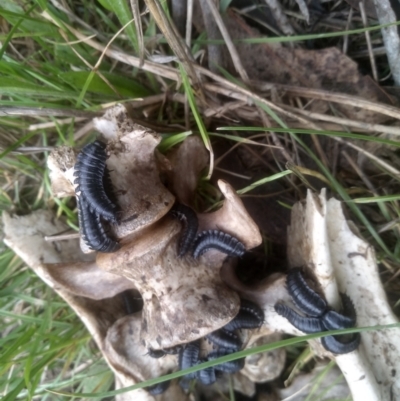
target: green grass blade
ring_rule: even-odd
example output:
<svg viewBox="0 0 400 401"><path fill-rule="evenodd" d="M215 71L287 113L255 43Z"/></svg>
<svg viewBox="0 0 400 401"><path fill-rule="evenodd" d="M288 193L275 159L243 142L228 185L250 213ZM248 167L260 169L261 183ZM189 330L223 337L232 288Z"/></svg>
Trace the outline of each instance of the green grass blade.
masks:
<svg viewBox="0 0 400 401"><path fill-rule="evenodd" d="M21 24L24 20L24 17L29 15L36 7L38 5L34 4L33 4L19 20L13 27L10 31L0 49L0 60L2 59L5 52L9 43L13 37L13 36Z"/></svg>
<svg viewBox="0 0 400 401"><path fill-rule="evenodd" d="M383 29L389 27L396 26L400 25L400 20L392 23L377 25L356 29L351 30L347 30L336 32L321 33L301 35L286 36L276 37L267 37L251 38L232 40L232 42L236 44L245 43L251 44L278 43L301 41L305 41L323 39L337 37L354 35L359 34L363 34L366 32L371 32ZM225 44L224 40L220 39L208 40L210 39L205 39L199 40L193 40L193 43L204 44L224 45Z"/></svg>
<svg viewBox="0 0 400 401"><path fill-rule="evenodd" d="M271 176L261 179L248 186L237 191L238 194L241 195L246 193L263 184L276 180L293 173L291 170L286 170L281 172L280 172Z"/></svg>
<svg viewBox="0 0 400 401"><path fill-rule="evenodd" d="M286 124L285 124L279 116L267 105L258 101L259 100L253 99L254 103L259 107L265 111L268 115L282 127L287 128Z"/></svg>
<svg viewBox="0 0 400 401"><path fill-rule="evenodd" d="M183 370L162 376L161 378L152 379L121 389L99 394L87 393L74 393L76 394L58 391L52 391L52 393L71 397L85 397L89 398L108 397L116 395L137 389L147 387L167 380L171 380L187 374L196 372L203 369L258 353L270 351L280 348L301 343L309 340L331 335L347 334L359 332L372 331L385 329L400 329L400 323L393 324L374 326L360 328L360 327L348 329L338 330L306 335L298 337L282 340L278 342L263 345L241 351L224 356L214 360L201 363L193 367Z"/></svg>
<svg viewBox="0 0 400 401"><path fill-rule="evenodd" d="M129 5L127 0L102 0L101 2L104 7L114 12L121 24L122 27L129 23L132 19L132 13ZM137 55L139 51L138 41L135 26L133 20L132 23L125 27L125 31Z"/></svg>
<svg viewBox="0 0 400 401"><path fill-rule="evenodd" d="M6 149L1 153L0 154L0 161L5 156L12 151L13 151L19 147L25 142L34 136L37 135L37 132L32 132L24 136Z"/></svg>
<svg viewBox="0 0 400 401"><path fill-rule="evenodd" d="M373 226L362 212L357 206L353 201L352 203L350 197L344 189L330 172L324 165L305 144L296 134L291 134L294 138L303 148L315 162L323 173L329 180L336 191L347 204L348 206L354 214L366 228L377 243L386 254L388 256L393 260L397 260L396 256L389 250L385 243L379 235Z"/></svg>
<svg viewBox="0 0 400 401"><path fill-rule="evenodd" d="M169 135L163 138L157 148L161 153L165 153L166 152L171 148L182 142L189 136L193 134L193 132L191 131L185 131L185 132L177 134Z"/></svg>
<svg viewBox="0 0 400 401"><path fill-rule="evenodd" d="M351 210L367 229L380 247L390 258L397 261L397 257L388 248L373 226L362 212L351 199L345 190L325 166L295 133L290 132L290 134L302 147L314 161L318 166L319 168L331 183L335 190L348 205ZM274 116L270 114L270 110L266 105L259 103L259 105L268 115ZM280 119L277 120L286 133L289 130L285 123ZM269 130L264 128L265 132Z"/></svg>
<svg viewBox="0 0 400 401"><path fill-rule="evenodd" d="M198 110L194 96L192 88L185 70L180 64L179 66L181 75L184 88L193 114L206 149L210 152L210 165L208 174L206 180L210 178L212 174L214 166L214 154L213 154L211 142L203 121Z"/></svg>
<svg viewBox="0 0 400 401"><path fill-rule="evenodd" d="M348 132L336 131L305 129L290 128L272 127L220 127L216 130L221 131L245 131L252 132L250 131L261 132L281 132L286 133L309 134L313 134L323 136L334 136L359 140L369 141L382 144L396 147L400 148L400 141L396 141L380 138L370 135L371 136Z"/></svg>

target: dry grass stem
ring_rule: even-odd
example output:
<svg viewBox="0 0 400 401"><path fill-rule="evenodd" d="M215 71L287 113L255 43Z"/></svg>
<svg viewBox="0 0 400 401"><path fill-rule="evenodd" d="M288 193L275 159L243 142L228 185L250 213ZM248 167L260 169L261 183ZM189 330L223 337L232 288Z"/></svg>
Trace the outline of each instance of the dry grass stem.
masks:
<svg viewBox="0 0 400 401"><path fill-rule="evenodd" d="M242 101L234 101L232 102L227 102L223 105L219 107L211 107L207 109L204 110L204 115L207 117L211 117L215 116L216 117L221 117L225 112L230 111L236 110L245 106L247 104Z"/></svg>
<svg viewBox="0 0 400 401"><path fill-rule="evenodd" d="M268 6L273 15L274 18L279 27L285 35L293 35L296 33L295 32L283 10L281 5L279 1L275 0L265 0L265 2Z"/></svg>
<svg viewBox="0 0 400 401"><path fill-rule="evenodd" d="M74 118L59 119L53 122L40 123L36 124L32 124L27 127L28 131L34 131L44 129L49 129L54 128L59 125L64 125L69 124L73 122L81 122L86 120L86 118L80 117L72 117Z"/></svg>
<svg viewBox="0 0 400 401"><path fill-rule="evenodd" d="M398 28L395 24L394 26L385 27L385 28L381 30L389 63L395 85L400 87L400 39L398 31ZM376 10L377 15L379 20L379 24L386 24L395 23L397 19L390 0L373 0Z"/></svg>
<svg viewBox="0 0 400 401"><path fill-rule="evenodd" d="M88 134L94 130L94 126L93 121L92 119L85 124L74 132L74 141L77 141Z"/></svg>
<svg viewBox="0 0 400 401"><path fill-rule="evenodd" d="M186 26L186 30L185 35L186 33L186 37L185 41L188 48L191 48L191 37L192 29L193 9L193 5L194 0L188 0L187 3L187 13Z"/></svg>
<svg viewBox="0 0 400 401"><path fill-rule="evenodd" d="M280 150L283 156L286 160L287 162L294 163L294 162L288 151L286 150L285 146L283 146L278 136L273 131L269 131L269 132L274 143ZM271 124L268 118L264 112L259 108L258 107L258 112L265 127L271 128Z"/></svg>
<svg viewBox="0 0 400 401"><path fill-rule="evenodd" d="M49 151L51 151L55 148L52 146L22 146L24 147L19 147L14 151L13 151L9 153L16 154L34 154L41 153Z"/></svg>
<svg viewBox="0 0 400 401"><path fill-rule="evenodd" d="M366 175L361 169L355 162L353 158L349 156L345 149L342 153L345 157L347 161L358 175L364 183L369 190L371 191L374 196L378 196L378 194L375 188L372 184L368 177Z"/></svg>
<svg viewBox="0 0 400 401"><path fill-rule="evenodd" d="M347 54L349 41L349 35L344 35L343 40L343 46L342 50L343 54ZM353 13L353 9L354 8L350 7L349 15L348 16L345 30L347 31L351 28L350 27L352 21Z"/></svg>
<svg viewBox="0 0 400 401"><path fill-rule="evenodd" d="M373 77L375 81L378 81L378 76L376 64L372 46L371 42L370 33L366 30L365 34L368 51L370 60ZM364 27L366 28L368 27L368 23L363 2L360 2L359 5L360 10Z"/></svg>
<svg viewBox="0 0 400 401"><path fill-rule="evenodd" d="M325 166L327 169L329 165L329 163L327 157L321 146L317 135L313 134L310 135L316 150L322 162Z"/></svg>
<svg viewBox="0 0 400 401"><path fill-rule="evenodd" d="M296 2L298 5L301 13L308 25L310 22L310 14L309 12L307 3L303 0L296 0Z"/></svg>
<svg viewBox="0 0 400 401"><path fill-rule="evenodd" d="M394 175L399 179L400 177L400 171L395 168L391 165L380 158L376 156L362 148L349 141L346 141L339 137L336 137L332 136L333 139L337 141L345 144L350 147L351 147L371 160L375 161L378 164L385 169L390 173Z"/></svg>
<svg viewBox="0 0 400 401"><path fill-rule="evenodd" d="M206 33L209 40L217 40L221 39L221 34L217 24L214 18L210 7L207 1L201 1L197 3L200 7ZM208 58L207 62L209 70L215 73L219 73L219 66L224 66L224 51L223 47L213 43L207 43L207 54Z"/></svg>
<svg viewBox="0 0 400 401"><path fill-rule="evenodd" d="M308 98L324 100L361 108L370 111L379 113L396 119L400 119L400 110L399 108L381 103L368 101L360 97L317 89L298 87L286 85L266 84L265 89L268 87L276 87L284 90L289 94Z"/></svg>
<svg viewBox="0 0 400 401"><path fill-rule="evenodd" d="M142 67L140 67L140 62L139 58L132 56L120 51L108 48L108 49L103 45L93 40L87 40L86 44L99 51L104 53L107 56L113 59L132 66L138 68L140 68L157 76L173 80L173 81L180 82L180 78L178 70L174 68L165 65L159 64L149 61L144 61ZM68 26L68 29L78 38L86 38L81 32L76 30L73 28Z"/></svg>
<svg viewBox="0 0 400 401"><path fill-rule="evenodd" d="M323 182L330 187L331 187L331 182L330 184L329 180L320 173L314 170L287 162L286 164L286 168L294 173L303 183L306 187L311 189L316 192L318 192L317 191L305 177L306 175L311 176L317 178Z"/></svg>
<svg viewBox="0 0 400 401"><path fill-rule="evenodd" d="M0 117L11 116L31 116L36 117L41 116L50 117L48 116L70 117L93 118L102 114L102 112L96 112L87 110L59 109L55 108L25 107L10 107L6 106L4 107L0 107Z"/></svg>
<svg viewBox="0 0 400 401"><path fill-rule="evenodd" d="M215 167L214 170L219 170L217 171L223 172L229 175L240 178L248 180L251 180L252 178L251 176L247 176L237 173L233 172L230 170L224 169L219 167Z"/></svg>
<svg viewBox="0 0 400 401"><path fill-rule="evenodd" d="M353 59L360 58L364 58L368 56L369 54L368 49L363 49L365 50L362 50L351 52L351 56ZM378 47L374 47L373 49L373 53L375 57L377 56L381 56L386 55L386 50L384 46L380 46ZM391 72L390 74L387 75L391 75ZM382 83L382 78L381 81Z"/></svg>
<svg viewBox="0 0 400 401"><path fill-rule="evenodd" d="M130 0L131 7L134 19L136 31L138 45L139 53L139 57L140 67L143 65L144 61L145 51L144 40L142 24L141 16L139 6L139 1L137 0Z"/></svg>
<svg viewBox="0 0 400 401"><path fill-rule="evenodd" d="M362 108L380 113L400 120L400 111L398 108L380 103L373 102L354 96L343 94L334 93L322 90L266 83L258 86L263 90L270 89L273 87L284 89L287 93L303 97L313 98L340 103ZM208 70L196 65L195 69L200 73L222 84L225 88L223 89L219 86L207 83L203 86L208 90L217 93L221 93L235 99L244 101L248 103L255 99L261 102L276 111L303 124L307 127L312 129L316 128L314 124L293 113L288 112L284 109L244 88L232 83ZM93 40L88 40L86 43L97 50L102 51L108 56L122 62L133 66L139 68L140 62L138 58L113 49L107 49L106 51L104 46ZM142 67L145 70L169 79L180 82L179 73L175 68L147 61L145 61ZM386 130L381 132L389 133L397 135L397 129L392 127L383 128L378 126L377 132L384 129ZM77 38L84 39L86 38L78 31L70 27L69 28ZM295 111L302 114L305 112L297 110ZM372 128L367 126L366 130ZM326 121L330 117L326 117Z"/></svg>
<svg viewBox="0 0 400 401"><path fill-rule="evenodd" d="M263 134L258 134L250 136L247 138L245 138L245 141L238 142L233 145L215 161L215 165L217 165L228 155L234 150L238 147L247 143L252 144L252 140L254 139L267 137L268 133L261 133ZM256 146L263 146L271 148L275 148L279 149L282 147L278 145L276 146L268 144L262 144L258 142L253 143L258 145Z"/></svg>
<svg viewBox="0 0 400 401"><path fill-rule="evenodd" d="M212 92L218 93L232 98L245 101L251 104L255 100L264 105L281 114L282 115L300 122L306 125L311 129L317 129L315 125L311 122L293 113L289 112L264 98L250 91L228 81L224 81L227 88L221 88L221 86L213 84L205 84L204 87L208 90Z"/></svg>
<svg viewBox="0 0 400 401"><path fill-rule="evenodd" d="M164 11L157 0L144 0L147 6L158 27L164 35L168 43L175 54L183 65L187 74L190 78L196 87L200 87L198 79L193 66L194 62L189 52L185 48L181 38L170 20L166 16Z"/></svg>
<svg viewBox="0 0 400 401"><path fill-rule="evenodd" d="M400 127L383 125L379 124L372 124L329 115L325 114L317 113L288 106L280 104L282 107L294 113L298 113L302 115L318 121L332 122L341 126L345 126L355 128L357 128L362 131L370 132L374 133L378 132L393 135L400 135Z"/></svg>
<svg viewBox="0 0 400 401"><path fill-rule="evenodd" d="M131 102L129 102L129 108L135 109L137 108L141 108L146 106L155 104L161 102L165 101L166 94L162 93L160 94L154 95L143 98L139 98L135 99Z"/></svg>
<svg viewBox="0 0 400 401"><path fill-rule="evenodd" d="M117 96L120 96L118 92L115 88L109 81L98 69L104 56L103 52L97 61L95 66L92 66L73 46L69 46L74 53L84 64L98 75L110 88ZM115 38L123 31L125 27L131 23L131 20L130 22L120 29L107 45L106 48L110 45ZM68 38L66 33L60 29L60 33L64 39L66 43L68 42Z"/></svg>
<svg viewBox="0 0 400 401"><path fill-rule="evenodd" d="M211 12L225 42L232 59L235 68L244 82L248 84L249 78L240 58L235 46L232 41L229 33L215 4L213 0L204 0L206 1Z"/></svg>
<svg viewBox="0 0 400 401"><path fill-rule="evenodd" d="M66 234L62 234L49 236L45 236L44 239L47 242L52 242L61 241L65 240L76 239L80 237L80 234L77 232L73 232Z"/></svg>

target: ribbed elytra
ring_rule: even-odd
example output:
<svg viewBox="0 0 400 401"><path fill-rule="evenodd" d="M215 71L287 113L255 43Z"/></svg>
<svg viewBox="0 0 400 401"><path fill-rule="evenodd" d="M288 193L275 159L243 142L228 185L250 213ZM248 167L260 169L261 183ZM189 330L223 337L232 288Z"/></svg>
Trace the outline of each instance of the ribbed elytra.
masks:
<svg viewBox="0 0 400 401"><path fill-rule="evenodd" d="M118 200L115 191L114 191L112 182L109 170L108 169L106 165L104 172L103 179L103 184L104 190L107 196L113 205L115 205L116 211L117 209L116 216L120 210L119 211L118 204Z"/></svg>
<svg viewBox="0 0 400 401"><path fill-rule="evenodd" d="M356 320L356 311L350 298L345 294L341 294L343 305L343 313L336 312L330 308L322 297L308 286L301 273L300 269L292 269L289 273L286 280L288 291L293 301L302 313L309 316L302 316L291 308L279 302L275 305L276 312L287 319L293 326L306 333L313 333L346 328L354 327ZM335 354L345 354L353 351L359 346L361 339L359 332L350 336L345 335L327 336L321 338L321 343L325 349Z"/></svg>
<svg viewBox="0 0 400 401"><path fill-rule="evenodd" d="M346 316L340 313L333 310L330 310L322 316L322 320L324 327L325 325L326 330L337 330L354 327L355 323L356 323L354 318L352 317Z"/></svg>
<svg viewBox="0 0 400 401"><path fill-rule="evenodd" d="M281 303L277 303L274 307L276 312L280 315L286 318L294 327L303 332L308 334L321 332L325 330L323 323L321 318L309 317L304 317L299 314L289 307Z"/></svg>
<svg viewBox="0 0 400 401"><path fill-rule="evenodd" d="M179 366L181 370L189 368L197 364L199 360L200 343L198 340L187 344L185 348L182 349L179 353ZM196 373L192 373L184 376L185 379L193 379L196 377Z"/></svg>
<svg viewBox="0 0 400 401"><path fill-rule="evenodd" d="M182 204L176 204L171 210L171 214L182 222L184 227L181 236L179 243L178 250L178 256L181 257L191 250L193 246L196 236L198 228L198 220L197 215L194 210L187 206Z"/></svg>
<svg viewBox="0 0 400 401"><path fill-rule="evenodd" d="M240 310L246 311L247 312L253 315L255 319L257 319L260 323L261 324L264 320L264 313L263 311L258 305L251 301L242 298L241 301Z"/></svg>
<svg viewBox="0 0 400 401"><path fill-rule="evenodd" d="M309 316L314 317L322 316L326 311L328 306L326 302L317 292L310 288L304 278L300 269L295 268L288 271L286 282L288 291L293 301L300 310Z"/></svg>
<svg viewBox="0 0 400 401"><path fill-rule="evenodd" d="M197 237L195 241L194 246L193 257L197 259L199 257L211 249L215 249L230 256L237 257L243 256L246 250L244 244L234 237L224 232L217 230L208 230L200 233Z"/></svg>
<svg viewBox="0 0 400 401"><path fill-rule="evenodd" d="M232 331L240 329L250 329L259 328L263 324L264 320L264 312L259 306L252 302L247 300L241 299L241 305L238 313L233 320L223 327L225 330Z"/></svg>
<svg viewBox="0 0 400 401"><path fill-rule="evenodd" d="M256 304L246 299L241 299L239 313L226 325L224 327L225 330L232 331L242 329L255 329L261 326L264 322L264 311Z"/></svg>
<svg viewBox="0 0 400 401"><path fill-rule="evenodd" d="M216 376L214 367L208 367L210 368L203 369L197 372L196 373L196 379L200 381L201 383L205 385L209 385L213 384L216 380ZM206 360L200 360L199 363L206 362Z"/></svg>
<svg viewBox="0 0 400 401"><path fill-rule="evenodd" d="M100 217L90 210L85 199L80 196L77 199L79 221L82 238L87 245L89 247L94 250L105 253L109 253L117 251L121 247L118 243L107 236L100 220Z"/></svg>
<svg viewBox="0 0 400 401"><path fill-rule="evenodd" d="M239 351L242 346L242 342L238 336L234 333L230 331L224 329L220 329L206 335L206 338L211 342L219 347L230 349L235 351Z"/></svg>
<svg viewBox="0 0 400 401"><path fill-rule="evenodd" d="M345 354L356 350L360 344L361 338L359 333L354 333L349 341L344 342L344 341L339 340L340 336L327 336L321 338L321 343L325 349L335 354Z"/></svg>
<svg viewBox="0 0 400 401"><path fill-rule="evenodd" d="M241 358L233 361L225 362L218 365L214 366L214 370L227 373L234 373L240 370L244 367L245 362L245 358ZM236 351L228 348L221 348L216 351L211 352L207 357L208 360L213 360L232 353Z"/></svg>
<svg viewBox="0 0 400 401"><path fill-rule="evenodd" d="M110 222L116 222L118 209L117 205L111 201L106 192L104 186L104 179L108 181L106 170L106 157L105 144L99 141L96 141L85 146L77 157L77 161L74 167L75 169L74 175L76 178L74 182L78 185L76 190L81 192L80 197L85 199L89 207L98 215Z"/></svg>
<svg viewBox="0 0 400 401"><path fill-rule="evenodd" d="M324 325L327 330L337 330L354 327L356 323L356 311L353 303L349 296L341 292L340 295L342 300L343 308L342 314L333 310L328 310L322 317L322 321Z"/></svg>
<svg viewBox="0 0 400 401"><path fill-rule="evenodd" d="M248 311L240 310L239 312L234 319L230 321L227 325L224 326L224 329L229 331L233 331L241 329L251 329L258 328L261 326L262 322L249 312Z"/></svg>

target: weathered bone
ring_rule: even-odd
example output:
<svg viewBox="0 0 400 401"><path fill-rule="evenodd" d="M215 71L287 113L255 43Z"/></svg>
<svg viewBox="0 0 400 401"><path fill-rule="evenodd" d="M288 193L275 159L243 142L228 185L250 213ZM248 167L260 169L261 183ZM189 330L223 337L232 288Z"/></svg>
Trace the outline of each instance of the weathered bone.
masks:
<svg viewBox="0 0 400 401"><path fill-rule="evenodd" d="M57 219L53 212L40 210L26 216L12 217L4 212L3 218L5 237L4 241L44 281L52 288L70 305L85 324L116 376L116 382L123 387L130 386L144 380L160 376L177 368L177 362L170 358L153 359L146 355L146 351L140 343L139 331L141 318L137 315L125 316L127 312L121 294L115 294L115 284L122 283L133 285L130 281L100 270L91 262L75 262L91 258L81 252L76 239L59 242L57 246L44 240L44 236L53 235L69 227ZM123 401L127 399L134 399L140 401L153 401L157 398L142 389L116 396L116 401ZM187 397L175 382L162 396L158 396L157 400L169 400L186 401ZM89 274L93 274L93 286L88 285ZM134 329L136 336L131 338L128 331ZM116 346L116 337L120 345ZM123 359L124 369L120 365ZM72 274L74 278L66 279ZM136 351L130 350L133 345ZM132 356L132 352L138 353Z"/></svg>
<svg viewBox="0 0 400 401"><path fill-rule="evenodd" d="M147 349L142 343L140 335L142 318L141 311L132 315L126 316L118 320L110 328L104 341L104 354L109 364L125 387L130 385L134 382L136 383L147 380L150 378L156 378L176 370L177 360L176 356L168 355L160 359L151 358L148 354ZM177 381L172 381L166 391L161 396L164 401L174 399L182 400L190 398L184 394ZM147 393L150 400L153 400L153 396Z"/></svg>
<svg viewBox="0 0 400 401"><path fill-rule="evenodd" d="M339 291L348 294L353 301L357 314L357 325L361 327L398 323L388 303L379 276L374 252L371 246L352 232L344 217L340 202L334 199L326 201L324 189L319 196L308 192L306 203L298 203L293 206L291 224L288 231L288 254L291 267L305 266L311 269L330 306L340 309L340 300ZM395 399L400 398L400 381L397 376L400 371L400 333L398 329L361 332L362 342L358 350L347 354L334 356L323 348L317 340L310 341L317 355L335 358L345 377L355 401L376 401L390 398L391 393ZM232 266L224 265L221 271L222 278L243 297L249 299L263 307L265 316L265 322L259 333L275 331L296 335L303 335L285 319L275 313L274 305L278 300L291 305L290 298L285 288L285 279L279 275L274 275L252 287L242 284L235 275Z"/></svg>
<svg viewBox="0 0 400 401"><path fill-rule="evenodd" d="M285 366L286 358L286 352L284 348L279 348L279 349L252 355L246 357L245 362L245 367L240 373L248 377L252 381L258 383L269 382L278 378L281 374ZM275 342L281 340L281 335L278 333L273 333L259 337L258 337L256 332L252 335L247 347L248 348L255 347Z"/></svg>
<svg viewBox="0 0 400 401"><path fill-rule="evenodd" d="M229 289L219 278L218 265L212 268L190 257L186 258L179 258L177 254L177 244L180 228L180 223L172 218L166 219L142 234L137 240L123 246L120 251L110 254L97 254L97 263L100 268L125 277L133 282L142 295L144 301L142 337L148 348L157 349L167 348L193 341L225 325L237 314L239 307L239 299L236 293Z"/></svg>
<svg viewBox="0 0 400 401"><path fill-rule="evenodd" d="M147 346L155 350L170 347L195 340L223 326L235 316L239 307L239 300L236 294L223 283L219 276L219 269L225 256L217 251L209 252L197 261L189 257L177 258L176 245L181 227L180 223L167 217L160 220L173 204L173 197L160 181L160 158L155 156L155 148L161 139L159 135L132 122L123 106L118 106L106 112L104 117L95 119L95 125L110 142L107 147L108 155L107 164L122 214L121 224L113 227L114 234L119 237L122 247L117 253L97 255L97 265L102 269L129 279L143 296L144 303L142 336ZM241 201L229 184L219 181L219 186L226 199L222 207L217 211L200 217L202 228L217 228L238 237L248 249L261 244L261 237L257 226L247 213ZM194 190L194 176L198 175L206 159L202 151L196 162L185 167L177 161L177 155L183 154L178 147L172 163L170 178L182 197L188 197L188 191ZM179 147L192 156L199 152L199 139L189 138ZM67 179L73 175L64 166L71 166L71 152L65 151L68 161L60 161L61 153L57 152L57 162ZM177 177L187 176L191 178L184 181L187 186L177 184ZM169 166L165 160L161 166Z"/></svg>
<svg viewBox="0 0 400 401"><path fill-rule="evenodd" d="M277 391L279 395L279 399L294 401L306 401L311 392L314 399L321 401L338 400L351 399L348 386L340 370L335 366L331 366L322 364L318 364L310 373L297 375L285 388Z"/></svg>
<svg viewBox="0 0 400 401"><path fill-rule="evenodd" d="M195 192L197 186L199 176L203 169L207 166L209 158L208 151L206 150L202 141L198 136L189 136L180 146L175 148L167 155L170 162L170 170L165 172L167 173L172 190L179 202L193 207Z"/></svg>
<svg viewBox="0 0 400 401"><path fill-rule="evenodd" d="M41 229L39 222L35 229L40 246L31 256L21 243L13 244L9 236L9 244L18 252L22 252L29 265L72 306L87 326L116 375L117 385L133 384L137 379L119 371L115 365L125 358L125 366L131 363L126 333L133 323L133 317L124 317L126 311L120 292L128 288L135 288L142 294L144 303L139 340L144 342L138 348L156 350L190 342L222 327L235 316L239 308L239 296L222 282L219 271L226 256L217 251L208 252L197 261L189 255L180 259L177 254L177 245L181 229L180 223L166 215L174 201L174 197L161 182L160 176L169 176L171 187L176 189L179 196L189 201L195 179L206 159L203 151L195 165L184 166L176 161L169 162L165 157L157 153L156 147L161 138L158 134L135 124L128 117L124 106L117 106L107 112L104 118L96 119L95 125L108 141L107 150L108 155L107 164L117 199L122 210L121 223L110 227L122 246L120 250L111 254L97 254L96 263L90 255L83 256L76 248L77 242L61 242L61 247L70 244L71 266L68 258L49 257L47 252L53 252L53 245L44 242L40 232L50 235L63 229ZM226 198L220 210L200 217L202 229L217 228L239 238L248 249L261 244L261 236L257 226L247 213L241 201L229 184L219 181L219 187ZM73 176L76 152L70 148L62 147L55 150L50 157L52 184L58 195L64 196L74 194L74 180ZM191 137L188 142L181 145L193 158L199 147L199 140ZM141 375L147 379L165 370L168 359L160 358L160 372ZM185 185L174 185L183 174L189 175ZM49 225L53 217L49 215L45 219ZM139 331L137 323L138 316L135 320L135 330ZM44 253L34 259L38 251ZM105 344L106 333L109 343ZM27 224L20 219L22 226ZM14 219L11 224L18 225Z"/></svg>
<svg viewBox="0 0 400 401"><path fill-rule="evenodd" d="M64 289L72 294L85 297L96 300L113 297L126 290L135 288L133 283L129 280L123 277L101 270L94 262L86 262L45 264L46 269L52 280L62 286Z"/></svg>

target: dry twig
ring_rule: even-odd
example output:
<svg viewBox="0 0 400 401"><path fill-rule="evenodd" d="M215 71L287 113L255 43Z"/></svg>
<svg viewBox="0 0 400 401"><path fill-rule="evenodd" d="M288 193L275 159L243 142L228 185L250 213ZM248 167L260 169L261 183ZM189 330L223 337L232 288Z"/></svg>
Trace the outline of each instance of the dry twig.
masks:
<svg viewBox="0 0 400 401"><path fill-rule="evenodd" d="M393 78L396 86L400 86L400 39L397 25L383 28L382 33L383 38L389 63ZM373 0L374 2L378 18L380 24L386 24L395 23L397 19L392 7L390 0Z"/></svg>

